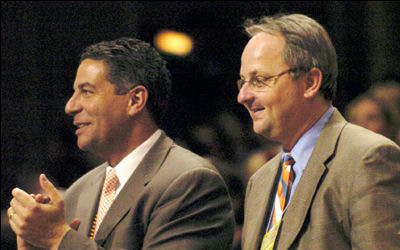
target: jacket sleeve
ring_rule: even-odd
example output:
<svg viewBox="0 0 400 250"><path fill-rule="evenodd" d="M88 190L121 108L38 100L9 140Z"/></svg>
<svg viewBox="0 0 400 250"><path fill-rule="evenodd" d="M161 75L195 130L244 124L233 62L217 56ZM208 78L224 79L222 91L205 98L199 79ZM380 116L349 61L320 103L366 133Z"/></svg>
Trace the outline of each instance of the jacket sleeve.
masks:
<svg viewBox="0 0 400 250"><path fill-rule="evenodd" d="M400 244L400 154L400 150L398 146L393 144L384 144L382 145L377 145L369 150L364 156L356 173L354 173L350 200L349 215L351 226L350 236L351 238L351 244L354 249L396 249Z"/></svg>

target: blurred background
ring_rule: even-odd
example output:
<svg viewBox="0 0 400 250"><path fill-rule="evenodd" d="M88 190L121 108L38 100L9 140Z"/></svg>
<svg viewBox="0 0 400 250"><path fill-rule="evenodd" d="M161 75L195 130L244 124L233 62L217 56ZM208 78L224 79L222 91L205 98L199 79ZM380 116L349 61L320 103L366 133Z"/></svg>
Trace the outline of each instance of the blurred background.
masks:
<svg viewBox="0 0 400 250"><path fill-rule="evenodd" d="M190 52L178 55L158 49L168 63L174 85L167 115L162 127L167 134L183 146L212 160L226 179L234 202L238 227L235 249L240 249L240 230L244 192L248 178L261 165L279 151L279 145L256 136L252 131L251 121L246 110L236 102L237 89L235 81L239 78L241 52L248 40L242 29L243 21L247 18L255 18L280 12L306 14L320 22L329 33L337 52L339 69L338 90L334 105L350 119L350 105L367 93L371 97L372 89L390 81L391 90L385 92L397 94L400 75L400 3L387 1L366 2L264 1L243 1L185 2L181 1L121 2L73 2L29 2L1 1L1 205L3 213L8 207L12 188L17 186L31 192L39 190L37 184L39 173L43 172L61 189L65 189L80 176L102 161L77 149L72 118L64 114L64 105L72 94L72 88L80 52L87 46L100 41L115 39L123 36L139 38L156 46L155 38L163 31L167 30L186 34L192 42ZM392 102L376 112L383 117L388 117L385 127L398 128L400 104L384 95L380 99ZM15 248L13 236L3 232L7 227L7 218L2 217L2 250ZM395 140L397 133L385 134ZM365 111L365 103L356 114Z"/></svg>

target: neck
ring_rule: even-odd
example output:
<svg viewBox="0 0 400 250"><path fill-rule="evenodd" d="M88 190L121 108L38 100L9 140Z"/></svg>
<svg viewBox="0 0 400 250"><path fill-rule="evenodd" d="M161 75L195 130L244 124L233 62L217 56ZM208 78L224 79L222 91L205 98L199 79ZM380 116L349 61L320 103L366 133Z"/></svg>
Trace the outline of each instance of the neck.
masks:
<svg viewBox="0 0 400 250"><path fill-rule="evenodd" d="M157 129L155 126L155 128L151 127L147 127L147 128L140 129L139 131L135 132L128 137L128 141L126 142L124 147L123 147L118 151L114 153L109 155L108 160L108 164L109 162L110 166L114 167L123 159L134 150L142 144L150 137L152 136Z"/></svg>
<svg viewBox="0 0 400 250"><path fill-rule="evenodd" d="M134 150L147 140L158 128L154 121L148 116L143 115L138 119L132 119L130 124L126 127L125 133L121 133L120 132L121 136L115 137L113 142L106 146L103 150L99 150L96 152L99 156L108 161L110 166L114 167L123 159Z"/></svg>
<svg viewBox="0 0 400 250"><path fill-rule="evenodd" d="M301 109L305 112L300 116L304 118L297 123L295 128L290 130L292 133L288 135L286 134L284 138L287 138L287 140L282 140L282 146L285 151L291 151L297 142L301 137L304 134L317 122L328 109L332 103L324 100L319 100L318 103L313 103L307 108Z"/></svg>

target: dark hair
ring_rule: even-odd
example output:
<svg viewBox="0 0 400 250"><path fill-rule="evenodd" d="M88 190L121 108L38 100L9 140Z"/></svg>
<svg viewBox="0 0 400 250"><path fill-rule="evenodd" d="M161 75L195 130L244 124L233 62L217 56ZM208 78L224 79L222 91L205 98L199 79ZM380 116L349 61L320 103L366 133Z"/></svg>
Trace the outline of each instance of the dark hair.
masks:
<svg viewBox="0 0 400 250"><path fill-rule="evenodd" d="M82 53L80 58L80 62L88 58L96 60L103 60L109 66L108 79L106 79L116 86L115 90L115 94L119 95L126 94L128 91L136 86L141 85L145 87L149 93L148 103L146 105L155 122L159 125L166 111L171 89L170 73L166 66L166 62L154 48L150 44L135 38L127 38L123 37L112 41L103 41L92 45L86 48Z"/></svg>

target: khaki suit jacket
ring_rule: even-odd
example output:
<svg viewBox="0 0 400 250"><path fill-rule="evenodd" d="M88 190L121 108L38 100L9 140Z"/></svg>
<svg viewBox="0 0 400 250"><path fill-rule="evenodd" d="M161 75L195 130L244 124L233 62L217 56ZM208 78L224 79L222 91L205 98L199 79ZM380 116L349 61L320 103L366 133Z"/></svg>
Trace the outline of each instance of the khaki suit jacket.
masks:
<svg viewBox="0 0 400 250"><path fill-rule="evenodd" d="M92 249L127 249L131 250L140 249L230 249L232 244L234 225L234 216L226 185L211 163L189 151L177 145L163 133L160 138L150 150L118 195L104 218L93 241L88 238L89 231L97 211L101 189L104 181L107 164L103 164L89 172L78 180L66 191L65 198L67 222L77 217L82 220L78 231L70 230L63 239L59 249L87 250Z"/></svg>
<svg viewBox="0 0 400 250"><path fill-rule="evenodd" d="M387 138L347 122L335 108L334 113L322 131L297 187L283 217L279 232L273 249L305 249L309 250L318 249L324 250L333 249L400 249L400 227L400 147ZM245 217L242 238L242 250L259 250L264 235L266 231L266 223L275 195L274 183L279 172L281 154L278 154L253 175L248 184L245 203Z"/></svg>

